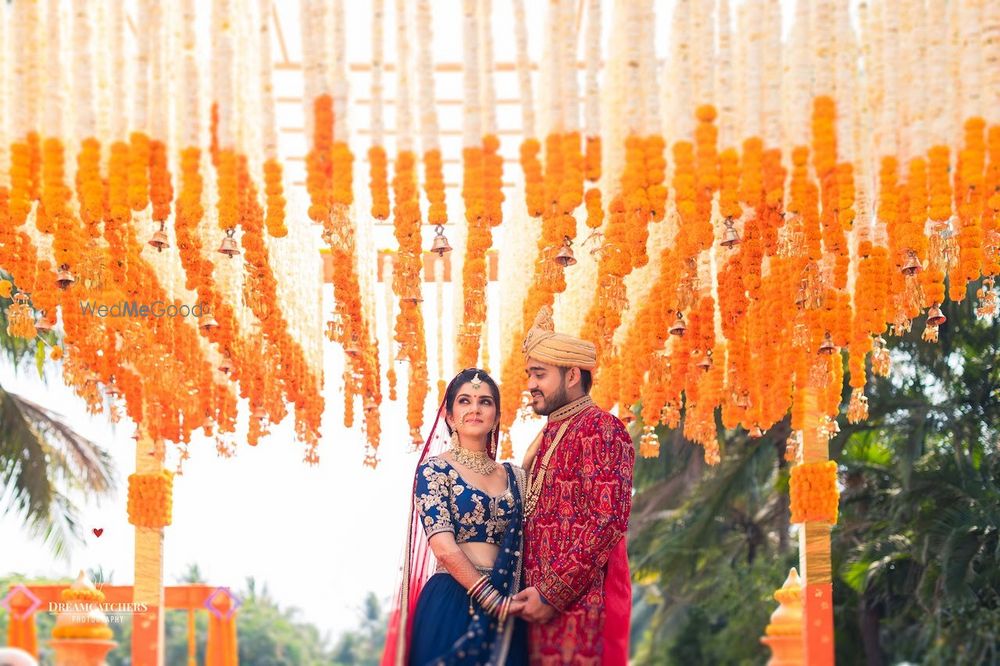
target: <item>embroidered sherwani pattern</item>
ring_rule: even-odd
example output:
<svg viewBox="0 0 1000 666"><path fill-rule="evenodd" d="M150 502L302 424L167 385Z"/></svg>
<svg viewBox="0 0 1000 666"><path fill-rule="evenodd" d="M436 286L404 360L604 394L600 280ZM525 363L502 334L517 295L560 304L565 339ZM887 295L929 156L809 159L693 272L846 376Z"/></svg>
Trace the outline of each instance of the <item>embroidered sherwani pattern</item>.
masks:
<svg viewBox="0 0 1000 666"><path fill-rule="evenodd" d="M605 630L611 613L614 627L621 626L623 611L627 627L627 592L623 593L620 578L627 573L623 542L630 512L634 451L630 437L621 420L596 407L591 407L574 417L552 457L535 511L527 521L525 529L526 556L525 563L526 586L535 586L559 612L553 620L545 624L531 626L530 645L532 663L537 665L624 663L616 644L614 654L605 654ZM537 467L551 446L562 421L551 421L546 426L532 467ZM606 589L613 590L611 599L607 598ZM614 580L605 580L609 570Z"/></svg>

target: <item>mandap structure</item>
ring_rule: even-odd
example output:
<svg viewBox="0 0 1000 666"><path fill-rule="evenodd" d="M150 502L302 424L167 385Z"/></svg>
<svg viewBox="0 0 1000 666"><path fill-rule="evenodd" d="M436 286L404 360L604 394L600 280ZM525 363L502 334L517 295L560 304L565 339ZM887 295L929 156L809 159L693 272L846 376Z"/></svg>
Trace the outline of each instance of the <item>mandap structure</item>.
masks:
<svg viewBox="0 0 1000 666"><path fill-rule="evenodd" d="M945 324L941 303L975 297L979 317L996 316L1000 253L1000 3L990 0L677 1L668 12L651 0L601 0L299 1L16 0L0 7L0 284L11 335L34 340L91 410L136 423L136 472L129 478L128 514L136 529L133 599L153 609L133 639L140 663L162 663L162 531L171 521L172 487L196 430L216 438L218 455L232 456L239 413L247 413L251 446L273 425L292 418L305 463L320 462L324 334L343 349L343 422L359 431L367 466L378 464L384 400L402 400L414 441L451 368L492 365L502 381L505 456L521 396L520 340L541 305L553 305L561 327L596 341L600 358L594 398L634 424L641 456L658 456L656 425L679 426L713 464L721 459L715 421L757 437L791 412L791 509L800 531L804 653L811 664L833 663L829 529L837 521L837 470L827 457L845 379L852 389L847 419L865 420L867 375L891 372L884 338L919 326L930 341ZM324 278L332 284L334 311L317 309ZM446 318L445 297L460 305Z"/></svg>

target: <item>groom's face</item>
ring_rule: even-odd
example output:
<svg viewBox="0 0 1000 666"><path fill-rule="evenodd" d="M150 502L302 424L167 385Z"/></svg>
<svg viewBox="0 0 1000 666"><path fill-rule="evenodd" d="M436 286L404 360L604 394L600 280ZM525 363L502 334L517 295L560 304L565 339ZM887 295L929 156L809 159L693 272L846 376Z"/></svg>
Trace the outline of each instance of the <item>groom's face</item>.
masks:
<svg viewBox="0 0 1000 666"><path fill-rule="evenodd" d="M565 375L558 366L550 365L539 362L534 359L529 359L526 369L527 379L527 387L531 395L532 400L531 405L536 414L546 416L568 403L568 399Z"/></svg>

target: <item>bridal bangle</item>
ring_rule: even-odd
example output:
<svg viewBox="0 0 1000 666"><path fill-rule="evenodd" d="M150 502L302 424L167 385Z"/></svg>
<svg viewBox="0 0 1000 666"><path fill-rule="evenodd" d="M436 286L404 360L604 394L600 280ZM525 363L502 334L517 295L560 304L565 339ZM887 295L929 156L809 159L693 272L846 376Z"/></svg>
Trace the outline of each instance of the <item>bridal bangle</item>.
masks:
<svg viewBox="0 0 1000 666"><path fill-rule="evenodd" d="M501 622L506 619L511 601L511 597L504 595L489 582L488 576L484 575L475 582L466 593L470 598L470 614L472 610L472 602L474 601L480 605L487 614L499 618Z"/></svg>

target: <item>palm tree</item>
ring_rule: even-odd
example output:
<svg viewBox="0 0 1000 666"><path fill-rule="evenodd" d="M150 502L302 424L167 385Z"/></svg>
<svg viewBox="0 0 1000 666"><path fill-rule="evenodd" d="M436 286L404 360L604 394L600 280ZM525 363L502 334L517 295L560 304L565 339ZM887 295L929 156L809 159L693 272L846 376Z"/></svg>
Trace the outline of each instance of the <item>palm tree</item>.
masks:
<svg viewBox="0 0 1000 666"><path fill-rule="evenodd" d="M0 385L0 515L13 514L23 522L32 538L40 538L57 557L67 557L73 543L82 540L82 530L74 496L82 493L99 499L111 495L115 489L115 470L110 452L76 432L54 411L7 390ZM38 348L29 341L7 335L6 309L12 301L0 297L0 347L16 373L31 357L35 357L41 375L41 365L44 360L44 347ZM9 277L0 272L0 279ZM55 334L48 334L51 343Z"/></svg>

